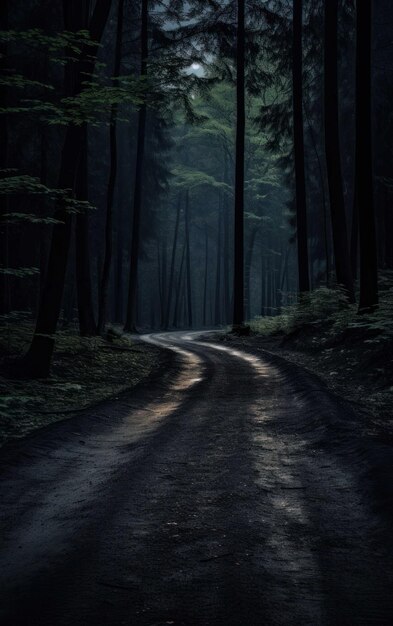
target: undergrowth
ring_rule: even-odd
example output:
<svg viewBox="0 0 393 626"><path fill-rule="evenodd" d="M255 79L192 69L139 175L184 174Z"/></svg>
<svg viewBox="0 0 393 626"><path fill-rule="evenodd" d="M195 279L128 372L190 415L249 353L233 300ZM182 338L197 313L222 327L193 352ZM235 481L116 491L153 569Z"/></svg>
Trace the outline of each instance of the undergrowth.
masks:
<svg viewBox="0 0 393 626"><path fill-rule="evenodd" d="M9 318L6 324L0 328L0 429L0 444L9 438L22 436L39 427L64 418L77 410L83 409L132 387L149 375L158 360L157 351L144 344L135 343L127 336L114 331L108 333L107 337L81 338L74 329L56 333L56 346L51 377L46 380L26 380L14 379L9 376L8 364L25 354L32 337L33 326L30 320Z"/></svg>
<svg viewBox="0 0 393 626"><path fill-rule="evenodd" d="M380 283L380 299L379 308L373 313L359 314L356 306L349 305L342 290L322 287L304 297L298 302L282 310L280 316L257 318L250 323L256 341L260 340L264 348L281 353L284 357L312 370L324 379L333 391L354 402L374 417L372 424L383 424L384 430L389 423L393 433L393 272L383 274Z"/></svg>
<svg viewBox="0 0 393 626"><path fill-rule="evenodd" d="M308 343L314 344L316 348L354 337L367 343L384 344L393 342L393 280L390 276L381 281L380 300L379 306L376 312L359 315L356 305L349 305L343 290L338 288L332 289L321 287L310 293L305 295L297 302L287 307L283 308L280 314L274 317L260 317L253 320L250 324L253 331L264 336L269 336L280 334L290 337L302 334L302 340Z"/></svg>

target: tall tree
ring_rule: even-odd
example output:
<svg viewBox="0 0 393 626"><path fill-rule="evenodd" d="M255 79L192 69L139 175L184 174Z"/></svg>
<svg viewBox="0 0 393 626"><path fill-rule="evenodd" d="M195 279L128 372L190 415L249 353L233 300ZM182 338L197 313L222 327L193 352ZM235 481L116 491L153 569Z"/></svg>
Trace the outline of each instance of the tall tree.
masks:
<svg viewBox="0 0 393 626"><path fill-rule="evenodd" d="M24 364L30 375L40 377L49 376L54 347L54 337L61 309L72 227L72 216L62 202L54 216L57 222L53 227L47 270L40 303L34 336L29 350L25 358ZM66 131L62 152L58 185L60 189L74 189L83 139L83 126L70 125ZM68 95L74 96L83 91L83 83L93 72L95 63L93 48L85 46L78 63L68 62L65 72L65 90ZM98 44L101 40L110 11L112 0L97 0L89 26L90 38ZM83 27L83 14L79 0L68 0L64 5L64 20L66 30L77 32Z"/></svg>
<svg viewBox="0 0 393 626"><path fill-rule="evenodd" d="M177 247L178 243L178 236L180 220L181 204L182 197L181 192L179 192L177 204L175 226L171 257L170 271L168 289L168 295L166 305L166 310L164 324L165 329L169 328L172 299L174 288L175 267Z"/></svg>
<svg viewBox="0 0 393 626"><path fill-rule="evenodd" d="M360 267L360 289L359 312L374 310L378 304L378 273L376 236L373 189L372 120L371 73L372 7L372 0L357 0L356 7L356 139L355 193L356 209L358 214L359 232Z"/></svg>
<svg viewBox="0 0 393 626"><path fill-rule="evenodd" d="M187 189L186 193L184 215L185 234L186 248L186 266L187 288L187 296L188 326L192 329L193 321L192 293L191 259L190 231L190 212L189 207L190 203L189 196L189 192Z"/></svg>
<svg viewBox="0 0 393 626"><path fill-rule="evenodd" d="M141 106L138 115L137 145L133 202L132 231L131 237L130 260L128 294L126 319L125 326L125 330L129 332L136 332L137 294L138 266L139 258L140 236L140 229L143 187L143 171L145 147L147 110L145 101ZM141 18L140 41L140 75L142 79L147 79L148 59L148 0L141 0Z"/></svg>
<svg viewBox="0 0 393 626"><path fill-rule="evenodd" d="M5 270L0 272L0 314L8 313L10 308L9 295L9 281L5 271L8 265L8 228L3 216L7 211L7 200L5 196L0 196L0 270ZM0 116L0 174L7 168L8 142L8 131L7 118L4 114ZM8 0L3 0L0 4L0 30L6 31L8 28ZM6 66L7 46L5 43L0 46L0 67L3 72L7 70ZM5 85L0 85L0 100L2 108L7 106L7 91Z"/></svg>
<svg viewBox="0 0 393 626"><path fill-rule="evenodd" d="M118 157L117 154L117 120L118 108L117 104L113 104L111 111L110 128L109 132L110 152L110 168L108 185L106 215L105 234L105 250L103 268L100 286L99 299L98 333L103 334L105 328L105 324L107 312L110 276L112 264L113 238L113 210L115 190L116 186ZM119 0L117 20L114 72L114 79L118 78L120 74L122 51L123 26L124 16L124 0Z"/></svg>
<svg viewBox="0 0 393 626"><path fill-rule="evenodd" d="M75 265L79 326L81 336L95 336L97 331L94 312L92 290L90 259L89 234L89 223L88 208L84 211L80 212L76 217L75 232L75 245L76 261ZM88 201L88 141L87 124L84 122L82 130L83 136L81 137L80 152L80 156L76 178L75 195L78 200L84 201Z"/></svg>
<svg viewBox="0 0 393 626"><path fill-rule="evenodd" d="M294 155L295 163L296 207L297 240L298 262L299 289L300 293L309 291L310 287L309 274L308 246L307 231L307 214L305 168L304 128L303 115L303 47L302 43L303 25L303 0L293 0L293 56L292 60L293 100Z"/></svg>
<svg viewBox="0 0 393 626"><path fill-rule="evenodd" d="M338 0L325 0L324 10L325 26L324 49L324 70L325 146L330 205L336 274L337 283L345 288L350 303L355 301L348 242L347 225L345 210L341 162L339 122L338 69Z"/></svg>
<svg viewBox="0 0 393 626"><path fill-rule="evenodd" d="M234 280L233 303L233 324L234 330L241 328L244 322L244 180L245 174L244 170L245 160L245 0L237 0L236 77L236 149L235 182L234 247Z"/></svg>

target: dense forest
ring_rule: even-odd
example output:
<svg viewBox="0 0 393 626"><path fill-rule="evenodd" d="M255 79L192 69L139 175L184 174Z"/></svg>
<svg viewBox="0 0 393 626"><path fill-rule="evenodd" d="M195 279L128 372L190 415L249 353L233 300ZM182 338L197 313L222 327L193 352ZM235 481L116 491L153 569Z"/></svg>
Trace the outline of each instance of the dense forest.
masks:
<svg viewBox="0 0 393 626"><path fill-rule="evenodd" d="M0 0L0 623L5 626L161 626L392 625L393 605L393 417L393 1L383 0Z"/></svg>
<svg viewBox="0 0 393 626"><path fill-rule="evenodd" d="M392 270L391 151L392 118L390 99L393 68L389 66L392 8L389 2L318 1L224 2L134 2L119 1L1 3L1 315L6 320L35 319L35 333L23 365L33 376L49 373L56 329L78 324L81 336L102 335L109 324L121 324L126 331L210 327L231 324L238 329L257 316L273 316L311 290L339 286L350 304L357 301L360 313L373 311L378 305L378 271Z"/></svg>

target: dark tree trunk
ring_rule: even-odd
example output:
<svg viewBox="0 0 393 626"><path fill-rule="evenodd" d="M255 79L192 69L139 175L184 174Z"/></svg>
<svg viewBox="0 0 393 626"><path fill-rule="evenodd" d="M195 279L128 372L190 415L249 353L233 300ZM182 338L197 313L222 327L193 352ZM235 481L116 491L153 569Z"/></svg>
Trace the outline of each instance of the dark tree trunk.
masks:
<svg viewBox="0 0 393 626"><path fill-rule="evenodd" d="M391 234L393 231L393 216L391 208L392 204L391 194L387 185L384 185L384 219L385 223L384 236L384 266L389 269L393 269L393 249L392 238Z"/></svg>
<svg viewBox="0 0 393 626"><path fill-rule="evenodd" d="M230 301L229 272L229 209L227 195L224 193L223 200L223 296L224 322L227 323L231 320ZM227 165L225 159L224 182L228 183Z"/></svg>
<svg viewBox="0 0 393 626"><path fill-rule="evenodd" d="M143 181L143 174L146 128L147 108L144 102L139 110L138 121L136 162L133 204L132 231L130 255L129 282L127 308L125 330L129 332L137 332L136 321L137 279L138 275L139 248L140 240L140 226L142 203ZM141 5L141 30L140 49L141 53L140 64L140 77L147 77L148 43L148 0L142 0Z"/></svg>
<svg viewBox="0 0 393 626"><path fill-rule="evenodd" d="M117 227L116 246L116 259L115 282L115 287L114 291L115 295L115 318L118 323L124 323L124 287L123 283L124 261L124 243L122 226L120 223L121 213L119 216L119 222Z"/></svg>
<svg viewBox="0 0 393 626"><path fill-rule="evenodd" d="M89 243L89 217L87 212L77 214L76 221L75 237L76 265L76 273L77 295L79 319L80 336L93 336L97 334L97 329L94 316L91 277ZM83 125L83 135L81 147L80 161L78 167L75 191L78 200L88 200L88 180L87 147L87 125Z"/></svg>
<svg viewBox="0 0 393 626"><path fill-rule="evenodd" d="M237 42L236 65L237 70L236 91L236 111L237 115L236 128L236 154L235 177L234 246L234 280L233 303L233 326L235 330L243 326L244 320L244 174L245 152L245 0L237 0Z"/></svg>
<svg viewBox="0 0 393 626"><path fill-rule="evenodd" d="M325 185L325 177L321 159L316 140L314 131L310 120L305 108L306 117L310 135L317 162L321 193L322 208L323 216L323 241L326 267L325 271L326 277L326 286L329 287L330 281L330 257L328 229L328 219L329 221Z"/></svg>
<svg viewBox="0 0 393 626"><path fill-rule="evenodd" d="M54 216L59 222L53 228L48 263L48 267L35 329L35 333L29 350L24 361L24 366L29 375L39 377L45 377L49 376L54 347L54 337L61 309L71 234L72 226L72 216L60 205ZM62 152L58 188L63 189L74 189L80 152L80 148L83 138L83 127L69 126L67 129ZM81 60L76 66L73 62L67 66L65 74L66 94L75 95L82 91L84 82L94 69L94 49L89 46L83 51ZM100 42L108 18L112 0L98 0L90 23L90 36L95 41ZM76 0L64 2L65 14L65 30L79 31L81 27L82 13L80 9L80 3Z"/></svg>
<svg viewBox="0 0 393 626"><path fill-rule="evenodd" d="M293 71L293 111L294 145L295 173L296 197L297 243L298 259L299 293L310 291L309 274L307 223L306 187L305 176L305 159L303 113L303 47L302 42L303 20L303 0L293 0L293 59L292 63Z"/></svg>
<svg viewBox="0 0 393 626"><path fill-rule="evenodd" d="M281 283L280 287L281 291L281 297L284 290L285 282L287 278L288 274L288 270L289 250L290 250L289 246L288 246L286 251L283 271L281 279ZM282 301L282 296L281 299Z"/></svg>
<svg viewBox="0 0 393 626"><path fill-rule="evenodd" d="M359 231L359 218L357 198L356 199L357 193L355 188L354 199L352 217L351 232L350 255L352 276L354 280L357 278L358 262L358 253Z"/></svg>
<svg viewBox="0 0 393 626"><path fill-rule="evenodd" d="M4 220L3 215L7 213L7 199L3 194L0 198L0 269L4 269L8 267L8 227ZM5 170L8 165L8 129L7 116L4 114L0 116L0 170ZM0 273L0 314L5 314L9 312L11 308L9 285L9 281L5 273ZM0 4L0 29L4 31L8 30L8 0L3 0ZM0 46L0 66L1 72L7 71L7 46L5 43ZM6 87L0 85L0 106L7 107L7 92Z"/></svg>
<svg viewBox="0 0 393 626"><path fill-rule="evenodd" d="M181 261L178 276L176 291L176 295L174 309L173 325L176 329L178 326L178 318L179 306L181 294L181 290L183 275L184 262L185 258L186 250L186 245L183 246Z"/></svg>
<svg viewBox="0 0 393 626"><path fill-rule="evenodd" d="M282 304L282 288L281 286L282 282L281 275L284 275L283 264L283 258L282 247L280 253L280 254L277 260L276 275L276 313L280 315Z"/></svg>
<svg viewBox="0 0 393 626"><path fill-rule="evenodd" d="M177 247L179 227L180 220L181 204L181 194L179 193L176 216L174 236L172 249L170 270L168 292L164 327L166 330L169 326L170 317L172 300L172 293L174 289L174 279Z"/></svg>
<svg viewBox="0 0 393 626"><path fill-rule="evenodd" d="M245 295L246 315L246 319L249 320L251 319L251 272L252 258L255 240L258 229L253 227L250 237L246 254L245 259Z"/></svg>
<svg viewBox="0 0 393 626"><path fill-rule="evenodd" d="M165 232L163 239L162 246L162 252L161 275L161 288L162 294L161 299L162 303L161 312L161 327L164 327L165 321L165 317L167 306L168 289L167 280L167 237Z"/></svg>
<svg viewBox="0 0 393 626"><path fill-rule="evenodd" d="M359 312L373 311L378 305L378 273L376 236L373 189L372 132L372 114L371 77L372 4L371 0L357 0L357 10L356 31L357 35L356 56L356 158L355 184L359 224L360 280Z"/></svg>
<svg viewBox="0 0 393 626"><path fill-rule="evenodd" d="M339 126L338 75L338 0L325 0L325 18L324 67L325 143L326 157L332 226L333 242L337 283L345 288L350 302L355 301L348 245L348 240L342 177Z"/></svg>
<svg viewBox="0 0 393 626"><path fill-rule="evenodd" d="M157 280L159 296L160 310L160 325L162 328L162 325L165 313L164 309L163 298L162 283L161 260L160 248L159 239L157 239L156 242L157 264Z"/></svg>
<svg viewBox="0 0 393 626"><path fill-rule="evenodd" d="M186 250L186 266L187 288L187 298L188 320L188 324L189 328L192 328L193 322L192 299L192 287L191 264L190 234L189 204L189 194L188 189L186 193L185 210L185 228Z"/></svg>
<svg viewBox="0 0 393 626"><path fill-rule="evenodd" d="M216 326L220 324L221 320L221 255L222 223L222 210L221 193L219 196L218 218L217 231L217 240L216 263L216 269L215 292L215 317L214 322Z"/></svg>
<svg viewBox="0 0 393 626"><path fill-rule="evenodd" d="M109 136L110 148L110 169L108 185L105 233L105 249L103 270L99 294L98 332L101 336L104 333L108 306L108 298L110 278L112 263L113 237L113 209L117 175L117 121L118 105L112 105ZM119 0L117 23L117 28L115 52L114 77L117 78L120 74L122 50L123 24L124 8L124 0Z"/></svg>
<svg viewBox="0 0 393 626"><path fill-rule="evenodd" d="M265 254L263 249L263 245L261 245L261 295L260 310L260 314L262 317L265 315L266 295L266 263Z"/></svg>
<svg viewBox="0 0 393 626"><path fill-rule="evenodd" d="M205 263L204 282L203 305L203 326L207 326L207 298L208 276L208 227L206 223L205 228Z"/></svg>
<svg viewBox="0 0 393 626"><path fill-rule="evenodd" d="M270 257L268 257L266 267L267 280L266 283L266 314L270 317L272 314L273 309L272 302L272 273L271 262Z"/></svg>

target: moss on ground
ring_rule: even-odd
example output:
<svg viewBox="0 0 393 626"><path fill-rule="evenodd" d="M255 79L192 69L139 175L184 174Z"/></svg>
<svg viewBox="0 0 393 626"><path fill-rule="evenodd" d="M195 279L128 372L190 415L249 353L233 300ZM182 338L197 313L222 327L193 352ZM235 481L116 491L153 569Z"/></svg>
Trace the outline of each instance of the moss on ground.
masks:
<svg viewBox="0 0 393 626"><path fill-rule="evenodd" d="M73 415L74 413L134 387L148 377L160 362L158 350L120 333L113 332L108 334L107 338L81 338L75 331L58 332L51 378L44 380L24 380L7 377L7 364L25 353L29 345L33 331L33 325L27 322L14 324L0 329L0 446L10 439L22 437L34 430Z"/></svg>

